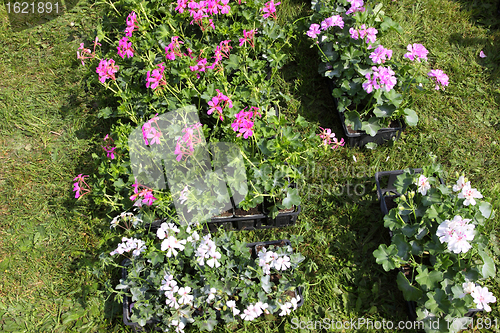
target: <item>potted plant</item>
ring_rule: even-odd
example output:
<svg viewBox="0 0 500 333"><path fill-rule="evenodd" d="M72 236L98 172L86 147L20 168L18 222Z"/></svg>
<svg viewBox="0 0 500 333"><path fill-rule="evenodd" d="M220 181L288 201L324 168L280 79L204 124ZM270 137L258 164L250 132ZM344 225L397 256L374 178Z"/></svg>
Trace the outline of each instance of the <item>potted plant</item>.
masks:
<svg viewBox="0 0 500 333"><path fill-rule="evenodd" d="M246 244L238 240L233 232L223 232L214 237L210 234L202 235L202 225L195 226L179 225L173 221L164 222L157 229L147 228L140 221L130 222L141 218L126 212L114 222L113 227L124 227L126 237L122 237L122 242L108 255L104 253L101 257L106 265L114 265L123 269L122 277L115 291L119 296L124 297L124 322L134 326L168 329L174 329L181 332L187 325L194 325L200 330L211 330L220 322L233 325L243 321L251 321L261 316L285 316L302 304L300 288L302 281L298 268L304 257L299 253L293 253L290 242L286 240ZM120 265L112 258L119 254L127 259Z"/></svg>
<svg viewBox="0 0 500 333"><path fill-rule="evenodd" d="M384 218L384 224L391 232L391 242L389 246L382 244L373 254L377 262L387 271L396 268L400 269L397 279L398 286L406 300L414 303L410 304L415 312L409 316L426 323L426 330L436 329L456 331L456 327L460 327L464 316L471 316L475 312L480 310L491 311L490 303L496 302L496 298L484 286L485 280L495 276L495 265L488 252L488 239L484 233L485 225L494 213L488 201L478 200L484 198L462 175L454 185L446 185L440 182L439 178L445 178L440 165L432 165L418 170L410 169L394 172L399 173L392 184L388 184L386 188L379 187L380 199L388 203L394 202L394 207L390 208Z"/></svg>
<svg viewBox="0 0 500 333"><path fill-rule="evenodd" d="M390 18L384 15L381 3L373 7L360 1L338 0L312 2L315 12L312 16L310 28L307 35L314 41L322 61L319 67L319 73L328 78L335 104L350 146L366 146L372 148L392 138L398 138L406 124L414 127L418 121L417 113L412 108L411 91L424 91L425 85L434 80L436 89L448 85L448 77L440 70L430 70L427 64L427 50L420 44L416 43L408 45L408 52L398 60L389 46L380 44L380 37L387 31L392 30L402 34L402 28Z"/></svg>

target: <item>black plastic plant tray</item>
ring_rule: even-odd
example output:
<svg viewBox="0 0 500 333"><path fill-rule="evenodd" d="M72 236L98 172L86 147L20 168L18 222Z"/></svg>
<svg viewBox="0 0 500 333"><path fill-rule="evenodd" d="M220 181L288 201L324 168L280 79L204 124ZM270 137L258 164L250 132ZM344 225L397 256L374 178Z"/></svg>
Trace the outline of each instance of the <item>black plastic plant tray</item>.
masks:
<svg viewBox="0 0 500 333"><path fill-rule="evenodd" d="M134 332L141 332L150 331L153 329L156 331L160 331L162 329L152 326L159 322L156 320L150 320L146 321L146 326L142 327L137 323L130 321L130 312L133 305L129 297L125 295L123 302L123 321L125 325L131 327ZM253 249L252 254L256 259L256 247L261 246L268 247L266 246L277 245L283 243L291 246L291 241L284 239L286 240L280 240L260 242L248 243L246 245L247 247ZM304 299L302 295L302 287L298 287L296 291L300 298L300 300L297 304L297 307L301 307L304 303ZM125 259L122 263L122 270L121 274L123 279L127 278L127 271L125 267L129 260Z"/></svg>
<svg viewBox="0 0 500 333"><path fill-rule="evenodd" d="M375 178L377 189L377 196L380 201L380 207L383 214L386 215L388 214L388 209L384 198L395 198L400 196L401 194L397 192L394 186L394 183L397 178L397 176L403 174L404 170L395 170L393 171L384 171L375 173ZM417 321L416 306L416 302L412 301L405 301L407 305L408 314L410 321ZM470 309L465 315L465 317L474 317L477 312L481 312L483 310L475 309ZM415 173L421 173L423 169L419 168L414 168ZM401 266L398 270L404 274L404 270ZM382 185L381 182L384 181L384 183L387 178L387 184ZM440 178L441 184L444 184L444 180ZM390 230L389 233L392 239L392 233Z"/></svg>

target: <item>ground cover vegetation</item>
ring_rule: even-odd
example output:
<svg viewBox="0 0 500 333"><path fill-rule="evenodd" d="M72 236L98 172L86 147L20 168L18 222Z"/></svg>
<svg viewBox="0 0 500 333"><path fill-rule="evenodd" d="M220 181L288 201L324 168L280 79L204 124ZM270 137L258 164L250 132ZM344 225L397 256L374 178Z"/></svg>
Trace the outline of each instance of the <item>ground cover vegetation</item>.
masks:
<svg viewBox="0 0 500 333"><path fill-rule="evenodd" d="M75 5L67 3L68 10L61 15L41 21L14 22L2 7L0 37L1 58L0 138L0 267L3 277L0 283L0 326L3 331L88 331L130 331L121 323L121 301L107 292L118 283L120 271L99 270L98 255L115 250L120 238L108 228L112 215L86 196L75 202L72 185L75 174L92 175L104 157L103 138L112 128L112 121L98 116L103 110L117 101L103 101L101 94L88 79L87 71L74 56L81 42L91 49L97 22L109 5L84 1ZM430 164L430 153L440 162L452 182L456 181L455 172L464 173L498 211L500 186L498 180L500 154L499 77L499 23L494 11L495 1L382 1L385 14L401 25L404 33L389 32L381 40L381 45L399 45L392 56L402 58L408 44L419 43L429 49L428 60L433 68L441 68L449 77L449 84L443 92L424 96L415 94L413 108L418 114L419 124L406 130L398 142L375 149L331 149L304 164L305 183L299 187L303 209L296 226L285 229L242 232L237 234L238 240L248 242L298 236L295 249L307 257L301 266L305 273L304 305L288 317L264 318L242 324L231 331L276 332L291 330L293 316L304 321L330 319L338 321L361 317L373 320L406 320L405 303L396 283L397 272L386 272L371 254L382 243L389 245L390 241L377 200L373 176L376 170L394 170ZM282 1L276 11L278 25L296 21L296 37L291 40L288 64L275 73L274 89L282 94L280 114L291 124L300 115L308 121L341 135L341 130L328 87L317 71L320 60L315 49L310 49L309 20L301 18L312 14L309 2ZM498 266L498 215L482 230L489 239L489 252ZM484 285L499 298L499 281L496 277ZM498 309L492 303L492 311L478 317L498 317ZM230 331L225 326L217 326L216 331Z"/></svg>

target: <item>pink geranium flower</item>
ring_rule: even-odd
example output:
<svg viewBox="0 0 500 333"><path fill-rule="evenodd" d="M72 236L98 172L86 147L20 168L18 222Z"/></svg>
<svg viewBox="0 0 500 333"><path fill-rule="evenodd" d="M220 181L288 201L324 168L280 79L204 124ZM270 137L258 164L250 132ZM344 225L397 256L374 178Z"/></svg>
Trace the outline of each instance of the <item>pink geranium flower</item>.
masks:
<svg viewBox="0 0 500 333"><path fill-rule="evenodd" d="M309 29L306 34L311 38L315 39L321 32L320 29L320 25L318 24L311 24Z"/></svg>
<svg viewBox="0 0 500 333"><path fill-rule="evenodd" d="M257 31L257 29L256 29L248 31L244 30L243 31L244 38L240 38L239 41L240 42L239 46L243 46L247 41L253 49L254 45L254 38L255 34Z"/></svg>
<svg viewBox="0 0 500 333"><path fill-rule="evenodd" d="M431 70L428 74L428 76L435 79L435 83L436 83L435 89L438 90L440 89L440 84L443 91L445 86L448 86L449 82L449 78L448 77L442 70L437 69L435 70Z"/></svg>
<svg viewBox="0 0 500 333"><path fill-rule="evenodd" d="M416 44L410 44L406 47L409 52L404 55L404 57L413 61L416 59L420 63L420 59L427 60L428 51L422 44L418 44L414 43Z"/></svg>
<svg viewBox="0 0 500 333"><path fill-rule="evenodd" d="M254 107L250 107L250 111L245 111L246 108L242 110L237 114L235 115L236 119L231 125L231 126L235 132L238 132L237 137L243 136L244 139L246 139L253 135L254 117L257 116L261 117L260 113L257 112L258 108Z"/></svg>
<svg viewBox="0 0 500 333"><path fill-rule="evenodd" d="M338 140L335 136L335 132L334 134L331 130L332 129L319 127L322 131L321 134L318 134L323 141L322 144L323 145L332 149L335 149L341 146L344 146L345 143L343 137L339 142Z"/></svg>
<svg viewBox="0 0 500 333"><path fill-rule="evenodd" d="M119 46L117 47L118 53L118 55L122 57L123 59L126 55L128 59L134 56L134 51L132 48L132 43L128 41L128 39L127 37L123 37L119 42Z"/></svg>
<svg viewBox="0 0 500 333"><path fill-rule="evenodd" d="M107 157L111 159L113 159L115 158L114 151L116 148L117 147L110 146L113 144L114 140L107 134L104 139L105 145L106 146L101 146L107 154Z"/></svg>
<svg viewBox="0 0 500 333"><path fill-rule="evenodd" d="M77 193L75 193L75 198L79 199L81 197L90 192L90 186L85 182L84 178L89 177L88 175L79 174L78 176L74 178L74 181L77 181L72 185L74 186L73 191Z"/></svg>
<svg viewBox="0 0 500 333"><path fill-rule="evenodd" d="M390 60L392 56L392 50L388 49L386 49L381 45L379 45L369 56L372 61L376 64L380 64L385 63L386 60Z"/></svg>
<svg viewBox="0 0 500 333"><path fill-rule="evenodd" d="M133 10L128 16L126 20L127 27L125 30L126 35L127 37L131 37L133 32L138 26L136 25L137 21L137 16L135 12Z"/></svg>
<svg viewBox="0 0 500 333"><path fill-rule="evenodd" d="M223 120L223 110L227 105L228 109L233 107L231 99L222 93L217 89L216 88L217 94L216 96L212 98L213 99L207 103L210 107L208 111L207 112L208 116L215 112L219 114L219 118L222 122Z"/></svg>
<svg viewBox="0 0 500 333"><path fill-rule="evenodd" d="M270 16L276 19L276 15L275 14L276 10L275 6L276 6L282 3L281 2L275 3L274 4L274 0L272 0L265 3L265 7L260 10L263 12L264 12L263 18L269 18Z"/></svg>
<svg viewBox="0 0 500 333"><path fill-rule="evenodd" d="M152 71L147 71L146 86L148 88L155 89L159 86L166 85L166 81L164 79L163 75L165 68L162 63L157 65L159 68Z"/></svg>
<svg viewBox="0 0 500 333"><path fill-rule="evenodd" d="M99 80L102 84L103 83L108 79L116 80L115 75L115 74L118 70L119 68L120 67L115 65L115 61L112 59L107 60L103 59L102 58L95 72L99 74Z"/></svg>

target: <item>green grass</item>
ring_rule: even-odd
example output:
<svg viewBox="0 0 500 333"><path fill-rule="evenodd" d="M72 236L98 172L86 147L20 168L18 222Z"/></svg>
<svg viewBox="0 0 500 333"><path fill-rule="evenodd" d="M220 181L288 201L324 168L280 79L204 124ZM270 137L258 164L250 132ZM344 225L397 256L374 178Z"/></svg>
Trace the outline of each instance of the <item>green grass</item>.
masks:
<svg viewBox="0 0 500 333"><path fill-rule="evenodd" d="M0 170L0 330L28 332L108 332L131 331L121 324L120 305L108 297L103 285L111 275L98 277L92 274L92 263L109 244L108 220L85 200L75 201L72 191L72 178L79 173L90 174L95 172L90 155L96 150L107 125L96 118L96 102L92 92L84 92L84 73L75 55L80 42L89 42L102 8L83 0L69 11L41 25L20 24L12 27L3 6L0 13ZM266 323L251 323L239 328L237 332L290 332L292 317L318 321L326 317L338 321L361 317L373 320L406 320L405 304L395 282L395 272L386 273L376 262L371 253L381 243L389 241L377 200L373 175L377 171L419 167L430 161L429 154L433 153L454 179L454 172L465 172L473 184L499 209L500 130L499 31L492 29L500 24L492 8L495 1L408 0L384 1L386 13L403 26L405 34L386 35L383 44L402 54L409 43L422 43L430 52L429 58L433 68L443 69L450 76L450 85L445 91L415 97L420 121L417 127L407 129L398 142L372 151L346 148L333 151L326 157L310 163L306 168L307 186L300 188L304 198L303 209L296 226L287 229L249 232L241 235L249 241L288 238L293 234L302 236L303 240L297 250L308 256L304 266L308 285L304 293L306 304L290 317ZM283 70L279 89L292 95L287 112L291 120L299 113L324 127L331 127L341 137L341 128L325 83L317 74L318 56L305 36L294 41L291 56L294 61ZM277 11L293 21L308 13L309 2L283 0ZM499 215L489 225L492 249L496 257L500 256L498 244ZM488 286L500 300L499 278L489 281ZM492 313L478 315L486 318L500 318L498 307L494 304ZM481 49L489 56L485 60L477 57ZM116 273L109 285L117 284ZM306 20L297 22L304 30ZM219 326L220 333L230 330Z"/></svg>

